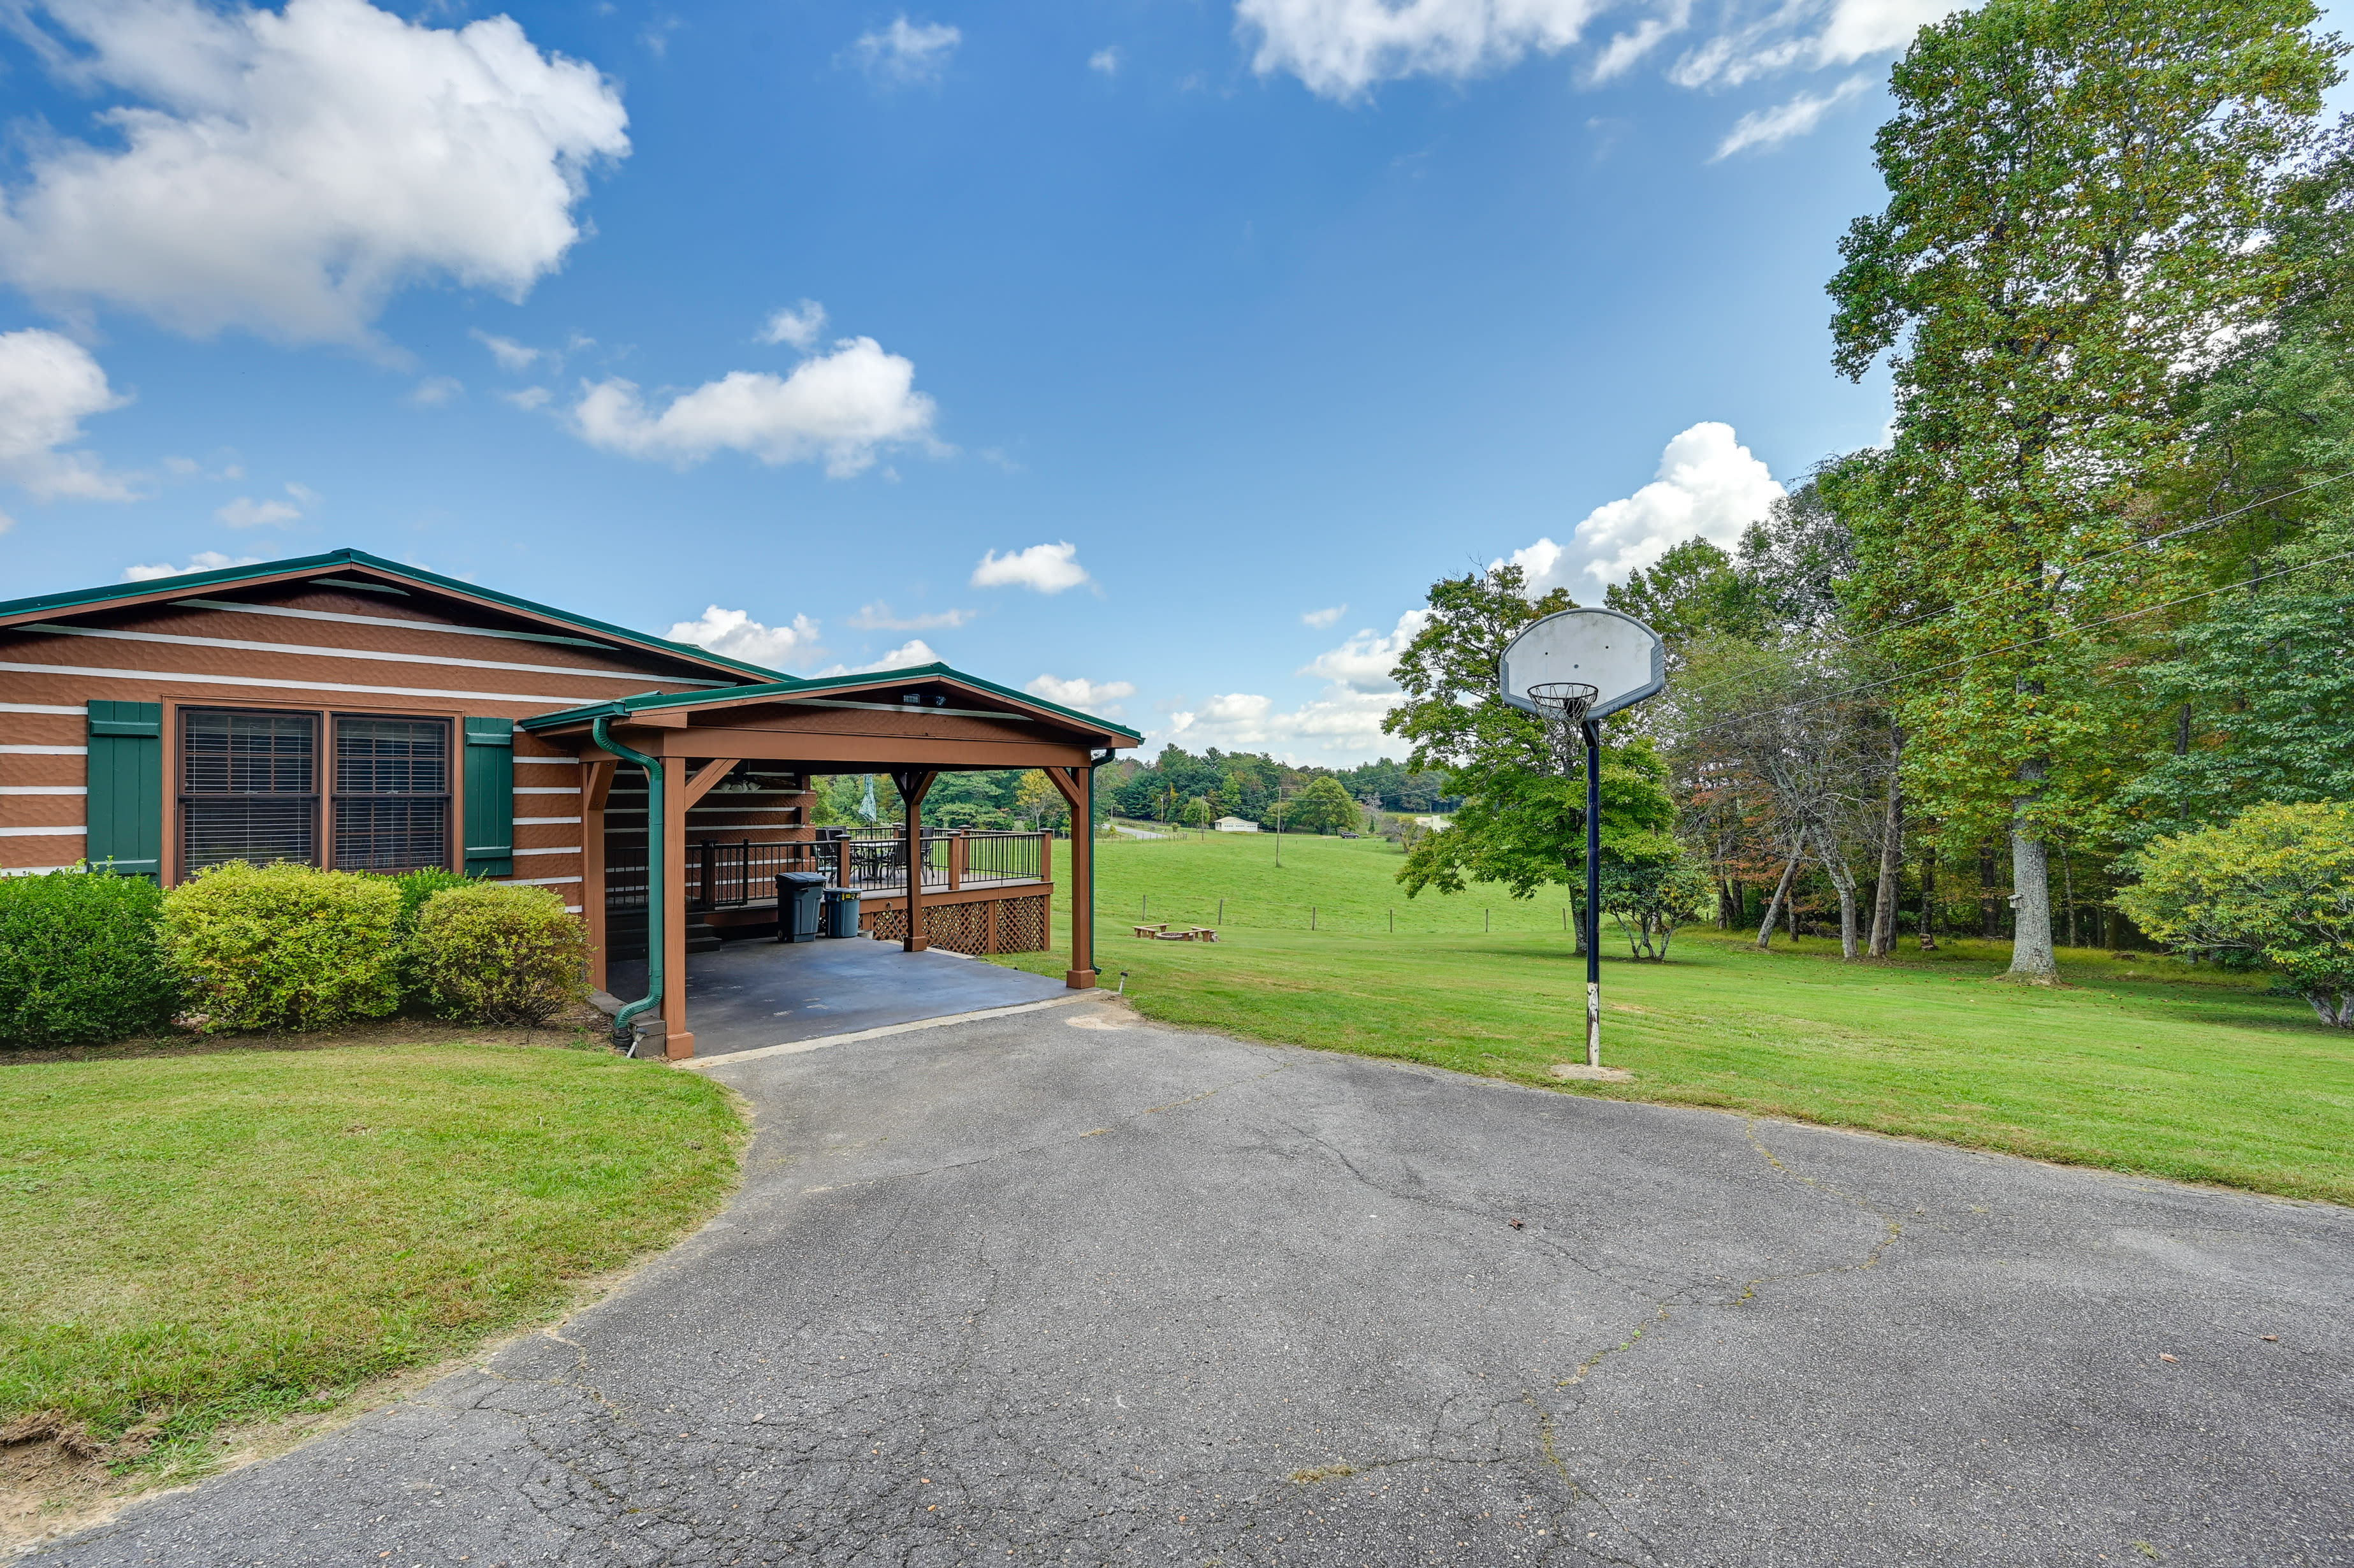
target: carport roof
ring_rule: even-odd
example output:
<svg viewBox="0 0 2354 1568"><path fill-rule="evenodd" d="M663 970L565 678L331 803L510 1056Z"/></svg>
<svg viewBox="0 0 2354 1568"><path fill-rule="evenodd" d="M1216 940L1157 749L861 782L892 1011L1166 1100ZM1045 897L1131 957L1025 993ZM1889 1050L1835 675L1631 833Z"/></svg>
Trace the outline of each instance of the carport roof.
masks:
<svg viewBox="0 0 2354 1568"><path fill-rule="evenodd" d="M735 706L769 697L805 699L932 679L947 680L1113 736L1126 736L1128 745L1141 744L1141 732L938 663L844 676L782 680L771 683L674 694L651 692L599 704L538 715L517 722L528 732L566 729L600 718L618 719L646 711L666 711L704 706Z"/></svg>

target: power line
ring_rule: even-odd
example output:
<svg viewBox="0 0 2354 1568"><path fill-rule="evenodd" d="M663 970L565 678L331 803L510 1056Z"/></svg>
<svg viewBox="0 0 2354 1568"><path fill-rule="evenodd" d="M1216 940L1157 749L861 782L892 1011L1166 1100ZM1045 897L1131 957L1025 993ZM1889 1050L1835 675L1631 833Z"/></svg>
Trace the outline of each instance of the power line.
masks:
<svg viewBox="0 0 2354 1568"><path fill-rule="evenodd" d="M2354 550L2332 556L2300 564L2242 582L2230 583L2195 594L2069 627L1978 653L1967 655L1924 669L1851 687L1819 697L1767 710L1765 717L1800 712L1882 687L1918 679L1983 660L2173 607L2339 561L2354 559ZM1757 715L1745 715L1741 719L1725 720L1688 732L1692 737L1753 720Z"/></svg>

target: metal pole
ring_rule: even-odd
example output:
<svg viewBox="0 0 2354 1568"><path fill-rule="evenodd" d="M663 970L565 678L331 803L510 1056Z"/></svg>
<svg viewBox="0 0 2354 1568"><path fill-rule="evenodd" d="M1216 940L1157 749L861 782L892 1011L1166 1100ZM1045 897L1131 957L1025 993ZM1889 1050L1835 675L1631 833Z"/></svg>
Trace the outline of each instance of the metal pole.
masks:
<svg viewBox="0 0 2354 1568"><path fill-rule="evenodd" d="M1600 791L1599 788L1600 740L1597 723L1585 720L1581 725L1585 742L1586 794L1585 813L1586 844L1586 1065L1596 1069L1601 1066L1600 1032L1599 912Z"/></svg>

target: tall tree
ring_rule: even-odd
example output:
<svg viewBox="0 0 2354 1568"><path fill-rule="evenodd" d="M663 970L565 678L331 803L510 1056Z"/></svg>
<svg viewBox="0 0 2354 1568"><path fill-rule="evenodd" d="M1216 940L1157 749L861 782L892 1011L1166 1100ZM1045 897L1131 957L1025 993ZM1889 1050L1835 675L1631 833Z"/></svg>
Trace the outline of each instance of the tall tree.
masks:
<svg viewBox="0 0 2354 1568"><path fill-rule="evenodd" d="M2338 79L2336 41L2314 37L2311 0L1998 0L1924 29L1891 78L1898 110L1874 143L1890 204L1850 228L1833 283L1837 368L1858 379L1884 354L1892 356L1898 409L1893 441L1873 475L1879 503L1861 512L1859 599L1903 663L1921 673L1902 702L1914 795L1935 815L2003 826L2010 841L2016 914L2012 975L2046 982L2055 975L2046 845L2055 822L2098 794L2115 725L2079 633L2162 601L2185 580L2179 552L2133 549L2163 530L2141 498L2186 466L2193 441L2191 383L2235 337L2259 328L2292 276L2271 236L2282 179L2306 147L2322 91Z"/></svg>

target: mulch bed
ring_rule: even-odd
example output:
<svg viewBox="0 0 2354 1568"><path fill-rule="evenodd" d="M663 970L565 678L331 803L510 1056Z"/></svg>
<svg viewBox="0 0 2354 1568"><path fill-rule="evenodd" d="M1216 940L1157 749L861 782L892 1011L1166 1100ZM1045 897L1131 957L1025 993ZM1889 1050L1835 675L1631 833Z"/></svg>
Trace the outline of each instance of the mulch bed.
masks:
<svg viewBox="0 0 2354 1568"><path fill-rule="evenodd" d="M610 1017L591 1005L584 1003L567 1009L545 1025L531 1027L453 1023L430 1018L398 1017L357 1022L331 1030L282 1034L179 1033L92 1045L19 1050L0 1041L0 1066L37 1062L93 1061L260 1050L299 1051L404 1044L467 1043L576 1049L604 1044L609 1036Z"/></svg>

